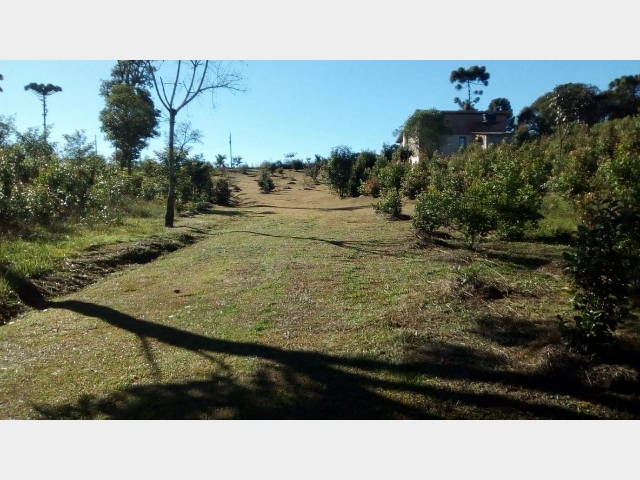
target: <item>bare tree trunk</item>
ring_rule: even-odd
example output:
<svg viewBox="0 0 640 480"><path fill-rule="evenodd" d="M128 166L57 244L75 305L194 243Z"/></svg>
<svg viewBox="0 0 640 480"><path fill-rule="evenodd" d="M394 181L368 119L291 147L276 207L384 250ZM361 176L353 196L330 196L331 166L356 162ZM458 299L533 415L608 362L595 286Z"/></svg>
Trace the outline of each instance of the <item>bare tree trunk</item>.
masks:
<svg viewBox="0 0 640 480"><path fill-rule="evenodd" d="M174 224L175 200L175 189L176 185L175 166L174 137L175 123L177 112L175 109L170 109L169 114L169 142L168 163L169 185L169 190L167 198L167 204L165 218L165 227L173 228Z"/></svg>

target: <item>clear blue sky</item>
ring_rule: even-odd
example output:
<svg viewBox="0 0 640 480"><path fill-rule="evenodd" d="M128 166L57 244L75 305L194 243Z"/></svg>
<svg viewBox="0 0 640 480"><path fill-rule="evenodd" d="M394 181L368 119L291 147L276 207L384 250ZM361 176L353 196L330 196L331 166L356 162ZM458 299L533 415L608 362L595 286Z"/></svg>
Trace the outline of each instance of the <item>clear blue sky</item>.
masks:
<svg viewBox="0 0 640 480"><path fill-rule="evenodd" d="M296 61L290 60L237 62L236 66L244 79L246 93L218 92L213 109L209 96L195 101L178 115L178 121L188 121L203 134L203 144L194 144L193 151L212 161L217 153L229 155L229 134L232 138L232 154L255 166L265 160L282 160L285 153L294 152L303 159L319 154L327 157L334 146L347 145L357 152L366 149L379 151L384 143L394 143L393 131L417 108L457 109L452 98L460 94L449 81L450 72L459 67L484 64L491 76L478 107L483 110L493 98L502 97L509 99L516 113L559 84L577 82L592 84L601 89L606 89L610 81L623 75L640 74L640 61L588 61L424 60ZM23 89L30 82L51 83L62 87L62 91L49 96L47 122L51 132L50 141L62 143L62 135L84 130L89 140L96 140L99 153L110 155L113 150L102 134L98 116L105 103L99 95L100 82L109 78L114 61L102 60L30 61L0 61L0 72L4 77L0 99L0 115L14 117L19 132L33 126L42 129L42 103L32 92ZM166 141L164 135L152 143L142 156L150 155ZM166 132L166 121L161 128Z"/></svg>
<svg viewBox="0 0 640 480"><path fill-rule="evenodd" d="M17 39L0 53L0 73L4 75L0 97L0 116L14 116L19 131L42 126L42 106L36 95L23 89L28 82L53 83L63 90L49 97L47 123L52 127L50 140L61 143L62 136L82 129L103 155L113 151L100 130L98 116L105 103L99 95L100 81L108 79L116 59L153 58L161 59L194 58L249 59L235 65L245 80L246 93L219 92L214 110L209 100L195 101L178 115L178 121L188 121L203 134L203 145L193 145L193 151L212 161L217 153L229 155L229 137L231 133L233 155L252 165L281 159L291 151L301 158L328 155L333 147L344 144L356 151L367 149L379 151L383 144L395 142L392 133L417 109L457 110L452 98L460 94L448 80L452 69L484 64L491 76L478 107L483 110L493 98L506 97L516 113L559 84L581 81L605 90L610 81L623 75L640 74L640 56L637 52L635 17L639 8L610 0L607 9L573 8L554 1L540 0L536 6L516 9L511 2L487 0L479 10L476 2L459 1L452 5L408 15L410 2L363 8L361 3L326 1L321 8L291 9L290 3L274 0L267 5L242 2L216 7L214 14L204 12L196 1L190 8L203 13L184 22L178 11L170 20L161 9L149 9L144 3L114 1L108 9L87 13L81 20L67 13L72 4L66 0L45 15L32 15L33 3L12 5L4 19L5 37ZM142 155L151 155L166 142L166 123L162 123L163 133ZM127 14L141 20L133 27L122 18L121 5L127 5ZM188 11L189 0L183 0L181 13ZM156 25L171 25L171 34ZM24 40L27 30L33 41Z"/></svg>

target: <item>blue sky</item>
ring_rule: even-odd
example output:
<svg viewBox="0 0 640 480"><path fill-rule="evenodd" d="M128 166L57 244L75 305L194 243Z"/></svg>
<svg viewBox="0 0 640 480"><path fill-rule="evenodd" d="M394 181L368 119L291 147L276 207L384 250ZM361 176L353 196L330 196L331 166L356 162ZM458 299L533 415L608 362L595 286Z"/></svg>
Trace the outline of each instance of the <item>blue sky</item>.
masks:
<svg viewBox="0 0 640 480"><path fill-rule="evenodd" d="M395 142L392 133L418 108L456 109L453 98L460 94L448 80L451 70L483 64L491 76L478 107L483 110L493 98L506 97L516 113L559 84L581 81L606 90L610 81L623 75L640 74L640 57L636 50L635 10L619 0L609 0L607 9L565 6L560 2L541 0L535 6L517 9L507 0L486 0L480 10L475 2L459 1L451 5L409 15L411 2L395 2L392 6L375 4L363 9L360 2L326 0L320 8L291 9L289 2L274 0L267 5L244 2L216 6L215 14L204 12L196 1L190 11L203 12L186 20L175 12L169 19L163 10L138 2L113 1L108 9L83 13L79 18L68 14L74 3L65 0L47 15L32 15L33 3L10 6L14 15L0 21L5 37L17 39L0 53L1 88L0 116L13 116L19 131L42 126L42 106L35 94L23 90L26 83L53 83L63 90L49 97L47 123L51 128L51 141L62 143L62 136L83 129L89 141L96 141L99 153L110 155L113 149L103 136L98 118L105 101L98 94L101 81L108 79L116 59L147 58L216 58L234 62L246 85L246 93L218 92L213 109L208 97L195 101L178 115L178 121L188 121L203 134L203 143L192 148L212 161L216 154L229 155L229 138L231 134L233 155L252 165L283 159L286 153L294 152L302 159L328 155L333 147L344 144L355 150L380 150L383 144ZM149 156L166 143L165 135L153 141L142 156ZM121 7L126 6L129 17L138 19L136 24L124 20ZM190 0L183 0L181 13L189 11ZM27 31L34 41L25 41Z"/></svg>
<svg viewBox="0 0 640 480"><path fill-rule="evenodd" d="M302 60L266 60L233 62L243 78L246 91L241 93L221 91L214 97L214 107L209 96L194 101L178 114L178 121L188 121L203 134L203 143L193 145L193 151L212 161L217 153L229 156L229 134L232 138L232 153L251 165L283 159L285 153L296 152L299 159L314 158L315 153L327 157L334 146L347 145L355 151L368 150L380 151L383 143L394 143L393 131L417 108L458 109L452 99L459 94L449 80L450 72L457 68L483 64L491 76L478 107L483 110L493 98L502 97L509 99L516 113L559 84L577 82L592 84L606 90L610 81L623 75L640 74L640 61L587 60L517 61L476 59L472 60ZM84 130L88 140L96 142L99 153L109 155L114 151L101 132L98 116L105 103L99 95L100 82L109 78L114 60L0 60L0 72L4 77L0 99L0 116L13 116L19 132L33 126L42 129L42 104L34 94L23 89L28 82L51 83L62 87L62 91L49 97L47 123L51 131L51 141L62 143L62 135ZM150 155L167 141L164 135L152 143L142 156Z"/></svg>

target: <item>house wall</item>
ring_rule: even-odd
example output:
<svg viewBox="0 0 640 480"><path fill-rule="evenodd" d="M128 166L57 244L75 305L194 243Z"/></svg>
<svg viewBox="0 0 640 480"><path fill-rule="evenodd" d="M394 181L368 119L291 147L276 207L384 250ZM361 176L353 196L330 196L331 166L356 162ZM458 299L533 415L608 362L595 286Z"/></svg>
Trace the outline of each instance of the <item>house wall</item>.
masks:
<svg viewBox="0 0 640 480"><path fill-rule="evenodd" d="M510 134L497 133L493 133L480 133L476 135L476 136L482 144L483 148L487 148L488 145L498 145L504 141L510 143L514 135Z"/></svg>
<svg viewBox="0 0 640 480"><path fill-rule="evenodd" d="M410 158L410 163L415 164L413 163L418 163L419 160L417 140L413 138L409 138L403 134L402 141L402 147L409 147L413 153Z"/></svg>
<svg viewBox="0 0 640 480"><path fill-rule="evenodd" d="M442 155L449 155L458 152L461 147L465 148L471 144L475 139L475 135L473 134L464 135L460 134L455 135L451 135L446 138L445 142L439 150Z"/></svg>
<svg viewBox="0 0 640 480"><path fill-rule="evenodd" d="M439 151L442 155L450 155L459 151L460 147L465 148L475 141L476 134L480 134L484 148L489 144L498 144L504 139L509 142L512 135L505 134L507 126L508 113L493 113L493 118L485 116L487 112L443 111L445 118L447 124L451 130L451 134L445 140ZM415 154L411 157L411 163L416 163L419 161L417 144L417 139L407 138L404 134L402 137L402 145L411 148ZM399 137L396 142L400 143Z"/></svg>

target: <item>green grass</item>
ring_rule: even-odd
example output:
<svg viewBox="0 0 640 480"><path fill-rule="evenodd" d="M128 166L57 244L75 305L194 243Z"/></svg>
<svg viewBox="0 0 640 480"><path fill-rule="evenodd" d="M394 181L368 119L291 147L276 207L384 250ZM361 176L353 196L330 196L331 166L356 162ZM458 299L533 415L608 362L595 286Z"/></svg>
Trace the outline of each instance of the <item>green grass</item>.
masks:
<svg viewBox="0 0 640 480"><path fill-rule="evenodd" d="M217 207L205 214L178 219L175 230L164 232L159 218L153 236L200 231L199 241L147 264L127 268L69 296L54 299L44 310L29 312L0 328L0 418L173 418L216 419L278 418L389 419L470 418L639 418L640 409L634 400L638 367L632 356L613 359L584 359L565 353L557 341L557 316L569 307L561 259L565 245L538 241L513 242L483 241L471 252L455 234L445 242L428 246L418 246L409 221L388 221L374 212L372 198L340 199L320 184L306 190L300 172L294 185L276 176L276 191L261 195L254 176L237 174L233 178L241 188L237 208ZM616 336L631 352L637 343L637 332L622 330ZM139 239L139 231L108 240ZM409 201L404 213L412 213Z"/></svg>

